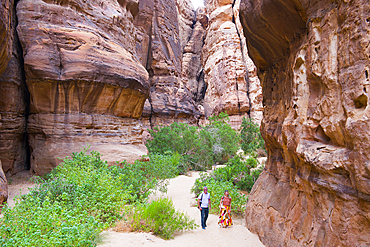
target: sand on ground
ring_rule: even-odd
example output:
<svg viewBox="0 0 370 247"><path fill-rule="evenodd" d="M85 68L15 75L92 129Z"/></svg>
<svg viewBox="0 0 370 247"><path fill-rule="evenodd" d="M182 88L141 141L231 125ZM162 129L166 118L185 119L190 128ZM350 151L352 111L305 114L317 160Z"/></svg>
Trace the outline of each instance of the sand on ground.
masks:
<svg viewBox="0 0 370 247"><path fill-rule="evenodd" d="M22 171L8 178L8 201L7 199L8 206L12 207L16 204L15 198L16 196L23 195L28 193L30 188L33 188L37 185L31 181L30 180L32 176L29 171Z"/></svg>
<svg viewBox="0 0 370 247"><path fill-rule="evenodd" d="M201 247L210 246L214 247L223 246L244 246L253 247L264 246L256 235L250 232L244 225L244 219L233 219L234 225L229 228L220 228L218 225L218 216L210 214L207 223L208 227L204 230L199 226L197 229L176 234L174 239L170 240L164 240L150 233L116 232L112 230L102 232L103 242L99 247L116 247L123 246L128 247L135 246L172 246L185 247L189 246L196 247ZM195 200L190 190L200 173L193 172L188 176L180 176L170 180L168 188L167 194L158 194L151 197L152 200L159 197L166 197L171 198L176 209L186 212L191 218L195 219L196 224L200 225L200 212L198 208L192 206ZM213 205L215 207L219 205Z"/></svg>

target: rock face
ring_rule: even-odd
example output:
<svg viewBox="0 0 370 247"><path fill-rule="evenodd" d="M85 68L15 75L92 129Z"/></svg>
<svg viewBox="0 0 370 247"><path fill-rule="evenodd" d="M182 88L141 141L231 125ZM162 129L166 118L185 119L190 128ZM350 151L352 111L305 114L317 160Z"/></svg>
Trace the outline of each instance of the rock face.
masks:
<svg viewBox="0 0 370 247"><path fill-rule="evenodd" d="M7 200L8 196L8 192L7 179L2 168L2 163L0 159L0 211L1 213L2 206ZM0 115L0 121L1 119L1 113ZM1 124L0 126L0 131L1 129Z"/></svg>
<svg viewBox="0 0 370 247"><path fill-rule="evenodd" d="M207 90L205 94L204 103L205 115L208 116L225 111L230 115L247 116L252 115L260 122L262 114L250 113L257 111L262 112L262 98L253 96L253 102L249 94L249 89L260 85L249 85L259 81L257 76L255 67L249 58L241 26L239 21L237 21L240 1L229 0L227 1L209 0L205 2L209 17L209 21L205 43L203 47L203 62L205 82L207 83ZM239 127L241 122L241 117L239 117Z"/></svg>
<svg viewBox="0 0 370 247"><path fill-rule="evenodd" d="M144 103L149 94L148 73L136 57L133 18L138 12L138 2L134 0L124 1L106 1L98 0L92 1L72 0L68 1L38 0L21 0L16 7L19 24L17 28L19 37L24 53L24 66L27 85L30 93L30 113L28 121L29 142L31 150L31 171L38 174L48 172L61 161L56 157L64 157L80 147L91 144L92 148L103 152L103 157L109 161L119 161L124 158L135 159L146 153L144 149L139 148L141 129L140 123L135 119L141 116ZM131 153L131 157L124 156Z"/></svg>
<svg viewBox="0 0 370 247"><path fill-rule="evenodd" d="M369 110L368 106L370 50L370 9L366 0L340 1L319 1L241 0L241 20L251 56L258 68L263 90L265 108L262 129L269 157L264 171L254 186L247 205L246 222L249 229L258 234L266 246L367 246L370 242L370 169Z"/></svg>
<svg viewBox="0 0 370 247"><path fill-rule="evenodd" d="M180 77L182 68L183 43L190 37L189 27L189 23L192 23L194 17L193 10L189 10L190 6L188 1L163 0L149 1L144 0L139 2L139 13L135 20L135 25L139 31L139 35L138 43L143 41L148 41L148 45L137 45L138 49L137 53L142 54L141 59L142 63L149 72L151 89L150 90L150 96L143 116L145 121L150 120L150 126L157 126L161 124L168 124L174 121L188 121L189 117L195 121L194 116L199 115L189 90L185 86Z"/></svg>
<svg viewBox="0 0 370 247"><path fill-rule="evenodd" d="M26 122L27 108L26 106L28 97L24 78L24 74L22 70L22 54L19 48L19 43L16 32L16 15L14 5L14 1L13 0L9 2L9 6L11 19L9 24L10 30L10 39L12 50L9 62L5 71L0 77L0 107L2 116L0 120L2 127L0 127L0 158L2 162L2 167L5 173L9 173L14 174L27 168L27 158L29 155L27 147Z"/></svg>
<svg viewBox="0 0 370 247"><path fill-rule="evenodd" d="M204 44L204 40L206 35L206 29L208 25L208 19L205 7L199 7L196 12L194 23L193 31L183 51L182 66L181 79L183 83L191 93L191 97L196 103L202 115L204 115L204 111L202 105L207 86L204 80L204 72L202 64L202 48Z"/></svg>
<svg viewBox="0 0 370 247"><path fill-rule="evenodd" d="M19 0L15 9L13 0L2 0L0 7L0 72L5 71L0 77L0 111L2 115L0 137L0 156L5 172L15 173L26 168L37 174L44 174L60 163L60 159L89 144L91 148L102 153L102 157L110 162L125 160L132 162L148 151L142 144L142 133L144 129L164 124L168 125L175 121L198 125L212 114L227 110L234 128L239 128L242 115L260 120L262 109L259 82L254 65L249 57L238 16L240 1L208 1L205 8L194 10L190 0L95 0L91 1L77 0L58 1L54 0Z"/></svg>
<svg viewBox="0 0 370 247"><path fill-rule="evenodd" d="M11 35L11 4L10 0L1 0L0 3L0 75L4 72L7 66L7 64L10 58L12 48Z"/></svg>
<svg viewBox="0 0 370 247"><path fill-rule="evenodd" d="M12 45L11 38L11 12L12 6L9 0L2 0L0 3L0 76L2 75L6 68L8 64L10 57ZM4 173L1 159L0 160L0 213L3 204L7 201L8 195L7 179ZM2 127L2 116L3 112L0 112L0 132ZM0 95L3 91L2 84L0 81ZM2 136L0 133L0 139Z"/></svg>

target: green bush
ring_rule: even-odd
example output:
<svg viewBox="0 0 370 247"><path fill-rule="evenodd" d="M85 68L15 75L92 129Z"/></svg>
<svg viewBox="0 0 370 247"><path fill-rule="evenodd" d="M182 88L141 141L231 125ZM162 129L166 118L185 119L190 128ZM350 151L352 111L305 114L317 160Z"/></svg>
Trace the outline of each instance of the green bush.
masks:
<svg viewBox="0 0 370 247"><path fill-rule="evenodd" d="M67 158L44 179L38 179L36 187L28 194L21 196L13 208L3 208L3 216L0 220L0 246L97 246L98 237L101 230L110 226L117 220L121 218L121 213L125 204L145 202L152 190L159 188L165 188L165 179L176 176L178 172L177 167L180 159L175 155L169 156L153 155L150 162L136 162L132 164L122 163L118 166L110 166L100 159L100 153L92 151L90 156L83 151L78 153L73 153L71 158Z"/></svg>
<svg viewBox="0 0 370 247"><path fill-rule="evenodd" d="M134 208L129 208L126 212L125 216L134 231L139 231L152 232L157 235L165 239L173 238L173 234L177 231L190 230L194 229L197 225L195 224L194 220L190 219L187 215L181 212L176 211L173 205L172 200L165 198L161 198L163 199L158 199L148 204L142 204Z"/></svg>
<svg viewBox="0 0 370 247"><path fill-rule="evenodd" d="M226 113L221 112L218 116L215 115L209 118L210 123L203 128L206 131L210 134L211 138L212 147L213 151L214 161L222 164L227 162L230 156L233 156L239 148L239 136L235 130L231 128L230 124L227 122L231 120Z"/></svg>
<svg viewBox="0 0 370 247"><path fill-rule="evenodd" d="M177 123L175 122L168 126L157 127L148 131L151 133L152 139L147 141L146 145L150 153L163 155L169 152L174 153L179 153L183 158L179 164L180 171L184 173L187 169L204 170L209 169L215 162L224 163L238 150L239 137L235 130L234 131L227 122L229 119L227 113L222 113L218 116L214 116L209 119L210 123L204 127L200 128L183 123Z"/></svg>
<svg viewBox="0 0 370 247"><path fill-rule="evenodd" d="M258 149L265 149L265 144L260 132L260 128L257 124L253 122L253 119L251 119L247 120L244 116L242 120L240 135L241 141L241 147L245 153L249 154L253 154Z"/></svg>
<svg viewBox="0 0 370 247"><path fill-rule="evenodd" d="M202 190L204 186L212 180L223 182L230 182L235 185L237 189L250 192L255 182L259 176L263 169L263 167L257 168L257 160L253 158L249 158L244 162L241 157L236 155L231 159L227 162L226 166L219 168L215 169L212 173L208 174L206 173L202 173L199 179L197 179L193 187L192 192L199 194Z"/></svg>
<svg viewBox="0 0 370 247"><path fill-rule="evenodd" d="M247 200L247 196L244 195L239 192L238 188L229 181L221 181L217 180L209 174L205 173L201 173L201 178L196 180L195 184L192 188L191 192L196 194L198 196L203 191L203 187L207 185L208 191L211 195L211 202L212 206L211 209L211 213L219 213L219 206L221 198L224 194L225 190L228 190L231 198L232 198L232 203L231 212L238 214L242 214L244 213Z"/></svg>

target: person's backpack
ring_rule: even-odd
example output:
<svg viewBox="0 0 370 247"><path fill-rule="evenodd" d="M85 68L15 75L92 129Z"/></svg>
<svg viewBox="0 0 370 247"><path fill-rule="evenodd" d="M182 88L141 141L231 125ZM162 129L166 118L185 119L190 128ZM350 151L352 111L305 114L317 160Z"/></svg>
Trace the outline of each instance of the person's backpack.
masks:
<svg viewBox="0 0 370 247"><path fill-rule="evenodd" d="M202 203L203 193L202 191L200 201L200 207Z"/></svg>

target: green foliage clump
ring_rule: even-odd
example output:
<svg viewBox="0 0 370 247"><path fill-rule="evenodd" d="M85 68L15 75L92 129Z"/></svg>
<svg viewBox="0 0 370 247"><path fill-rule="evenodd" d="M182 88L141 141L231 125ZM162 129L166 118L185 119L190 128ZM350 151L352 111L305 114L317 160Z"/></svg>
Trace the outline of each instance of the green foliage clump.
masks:
<svg viewBox="0 0 370 247"><path fill-rule="evenodd" d="M244 161L240 156L235 156L229 160L225 167L219 168L212 173L216 180L225 181L230 181L240 190L246 191L250 192L255 182L259 176L263 169L263 167L257 168L257 160L253 158L249 158Z"/></svg>
<svg viewBox="0 0 370 247"><path fill-rule="evenodd" d="M3 216L0 220L0 246L96 246L100 231L112 225L116 220L121 219L121 213L125 204L140 203L145 202L152 190L159 188L165 188L164 179L177 176L179 159L177 154L169 156L153 155L150 162L136 162L132 164L122 163L118 166L108 166L107 162L102 161L98 152L91 152L90 156L83 151L78 153L73 153L71 159L67 158L44 179L39 179L36 187L27 194L20 197L13 208L4 207Z"/></svg>
<svg viewBox="0 0 370 247"><path fill-rule="evenodd" d="M231 120L226 113L221 112L218 116L216 115L209 118L210 123L203 128L206 131L210 134L211 138L212 147L213 151L214 161L222 164L227 162L230 156L233 156L239 148L239 136L235 130L231 128L230 124L227 122Z"/></svg>
<svg viewBox="0 0 370 247"><path fill-rule="evenodd" d="M224 163L228 160L229 156L234 155L238 148L239 137L235 130L234 131L227 122L229 119L227 113L222 113L218 116L214 116L209 119L210 123L204 127L200 128L183 123L177 123L175 122L168 126L157 127L149 131L153 139L147 141L146 145L150 153L157 154L165 154L169 152L175 153L179 153L183 158L179 166L184 173L187 169L204 170L209 169L215 162Z"/></svg>
<svg viewBox="0 0 370 247"><path fill-rule="evenodd" d="M157 235L165 239L173 238L173 233L185 230L190 230L195 229L196 225L194 221L188 216L184 213L177 211L176 210L171 200L166 198L162 198L154 201L148 204L142 204L134 208L130 208L130 210L126 210L126 215L131 227L135 231L139 231L152 232Z"/></svg>
<svg viewBox="0 0 370 247"><path fill-rule="evenodd" d="M233 183L229 181L223 181L217 180L210 174L204 173L200 173L201 177L197 180L192 188L191 192L195 193L198 196L203 190L203 186L207 186L208 190L211 195L211 213L219 213L219 206L221 198L224 194L225 190L228 190L230 195L232 199L232 204L231 211L237 214L241 214L245 211L245 207L247 200L247 196L243 195Z"/></svg>
<svg viewBox="0 0 370 247"><path fill-rule="evenodd" d="M217 168L211 173L201 173L200 178L196 180L192 188L191 192L197 195L201 193L204 186L207 186L213 198L211 201L213 206L218 205L220 199L223 195L225 190L229 190L230 195L233 199L232 211L240 213L244 211L246 200L245 196L241 194L237 191L242 190L250 192L253 186L263 169L263 167L257 168L257 161L253 158L248 158L245 162L237 155L228 161L225 167Z"/></svg>
<svg viewBox="0 0 370 247"><path fill-rule="evenodd" d="M244 116L242 120L240 135L241 139L241 147L245 153L249 154L253 154L257 149L264 149L265 147L264 141L261 135L259 125L253 122L253 119L247 120Z"/></svg>

